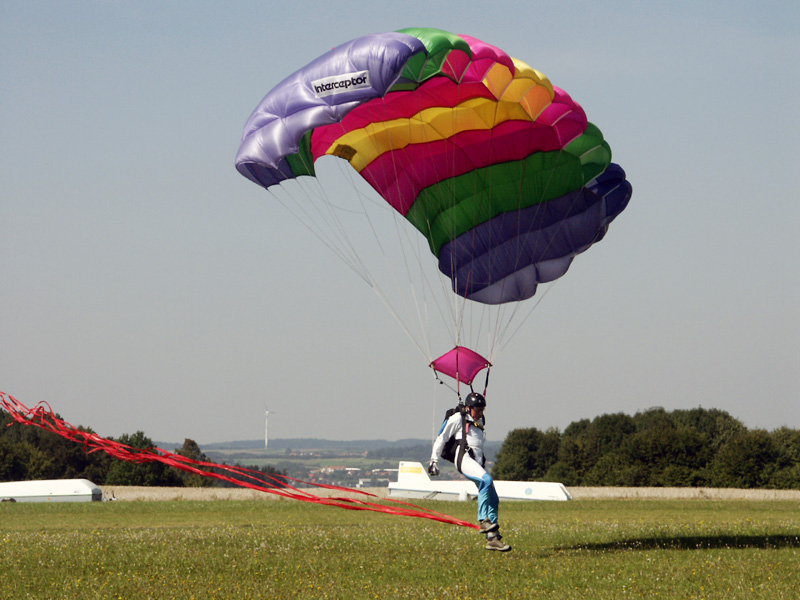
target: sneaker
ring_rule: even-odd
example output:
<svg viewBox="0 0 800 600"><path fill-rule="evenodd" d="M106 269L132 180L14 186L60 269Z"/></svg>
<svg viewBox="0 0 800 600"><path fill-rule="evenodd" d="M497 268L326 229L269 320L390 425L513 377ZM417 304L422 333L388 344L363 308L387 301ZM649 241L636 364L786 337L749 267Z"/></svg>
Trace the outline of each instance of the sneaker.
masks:
<svg viewBox="0 0 800 600"><path fill-rule="evenodd" d="M499 522L492 523L488 518L480 522L480 526L479 533L484 534L496 531L499 529Z"/></svg>
<svg viewBox="0 0 800 600"><path fill-rule="evenodd" d="M512 549L510 545L506 544L499 538L495 538L488 541L485 547L488 550L493 550L503 552L509 551Z"/></svg>

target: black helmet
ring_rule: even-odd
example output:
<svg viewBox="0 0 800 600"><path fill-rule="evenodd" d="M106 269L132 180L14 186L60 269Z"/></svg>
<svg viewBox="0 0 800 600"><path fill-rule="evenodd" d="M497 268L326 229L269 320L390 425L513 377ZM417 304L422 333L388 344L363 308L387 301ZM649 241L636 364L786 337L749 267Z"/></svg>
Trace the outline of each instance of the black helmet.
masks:
<svg viewBox="0 0 800 600"><path fill-rule="evenodd" d="M473 392L468 394L465 400L465 404L467 408L471 408L476 407L481 408L486 406L486 401L483 395L479 393Z"/></svg>

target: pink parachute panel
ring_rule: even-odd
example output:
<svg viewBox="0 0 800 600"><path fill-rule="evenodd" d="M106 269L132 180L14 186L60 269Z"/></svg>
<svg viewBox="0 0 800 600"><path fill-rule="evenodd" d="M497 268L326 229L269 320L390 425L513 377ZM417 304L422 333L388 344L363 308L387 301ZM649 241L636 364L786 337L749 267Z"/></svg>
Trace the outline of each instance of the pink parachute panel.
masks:
<svg viewBox="0 0 800 600"><path fill-rule="evenodd" d="M476 352L465 347L458 346L431 362L429 366L437 372L445 374L457 380L466 384L471 384L477 374L483 369L491 366L490 362Z"/></svg>

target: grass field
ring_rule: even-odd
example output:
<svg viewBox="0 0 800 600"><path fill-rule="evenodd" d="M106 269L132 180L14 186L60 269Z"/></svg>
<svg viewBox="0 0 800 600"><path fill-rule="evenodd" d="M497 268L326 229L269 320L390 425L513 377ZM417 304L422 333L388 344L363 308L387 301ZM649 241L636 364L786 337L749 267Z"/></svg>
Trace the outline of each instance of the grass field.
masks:
<svg viewBox="0 0 800 600"><path fill-rule="evenodd" d="M0 598L230 599L249 598L436 599L515 598L601 599L605 598L692 599L800 599L800 501L668 500L577 500L565 503L506 502L501 505L504 539L514 546L512 553L488 553L476 531L426 520L342 510L286 500L266 502L254 500L119 502L75 504L0 504ZM469 521L474 518L475 503L419 503Z"/></svg>

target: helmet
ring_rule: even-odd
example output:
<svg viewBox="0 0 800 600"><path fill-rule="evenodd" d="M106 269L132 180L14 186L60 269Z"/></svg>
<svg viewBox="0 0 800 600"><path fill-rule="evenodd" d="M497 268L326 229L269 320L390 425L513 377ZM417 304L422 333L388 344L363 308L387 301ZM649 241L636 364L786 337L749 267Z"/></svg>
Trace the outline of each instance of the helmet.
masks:
<svg viewBox="0 0 800 600"><path fill-rule="evenodd" d="M468 394L465 400L465 404L467 408L478 407L486 407L486 401L483 395L473 392Z"/></svg>

